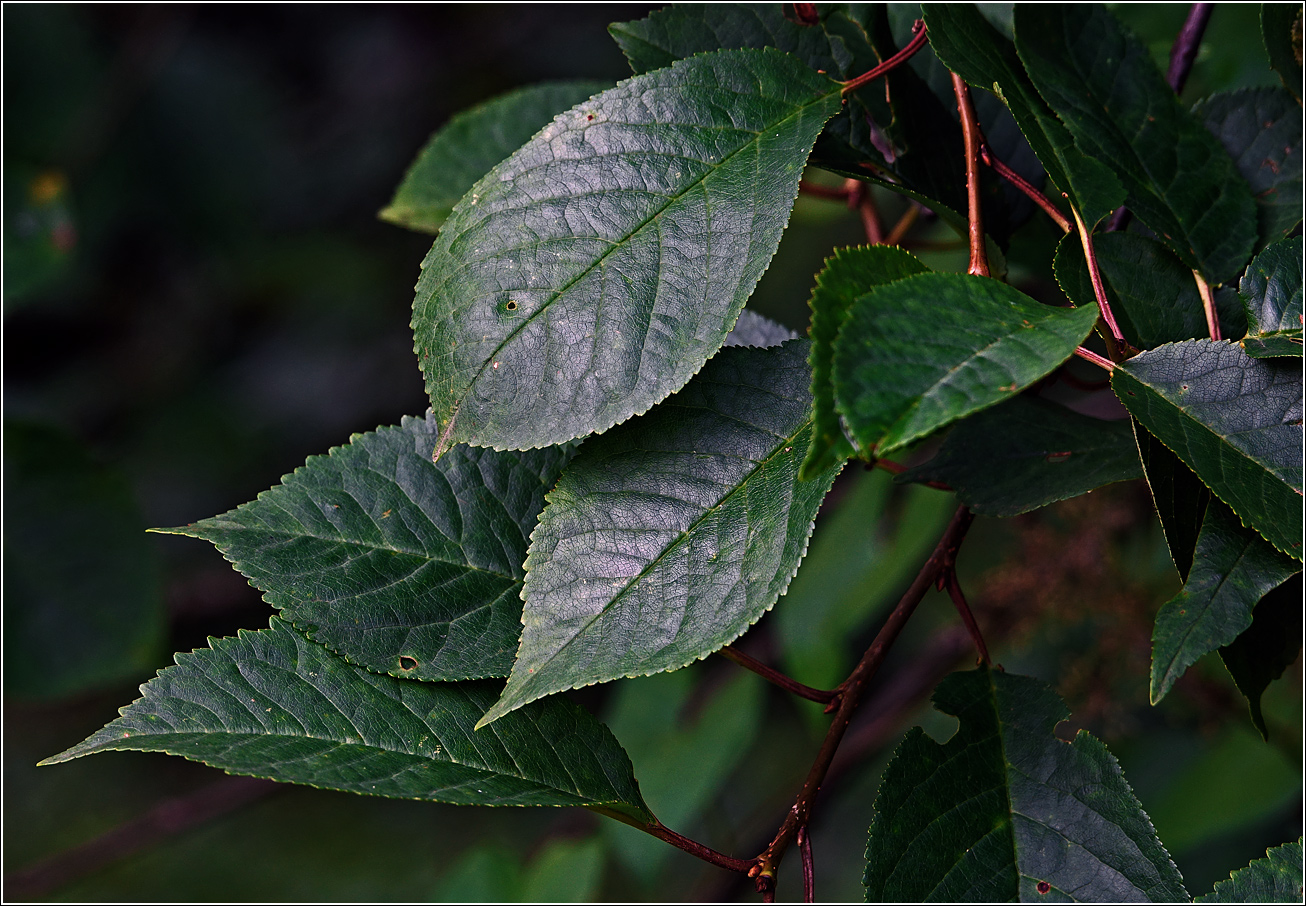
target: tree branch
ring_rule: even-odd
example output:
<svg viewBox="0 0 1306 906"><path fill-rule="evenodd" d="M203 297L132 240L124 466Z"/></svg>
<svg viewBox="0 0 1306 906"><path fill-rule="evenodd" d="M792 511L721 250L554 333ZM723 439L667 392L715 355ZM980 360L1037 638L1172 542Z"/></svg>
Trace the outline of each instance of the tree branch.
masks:
<svg viewBox="0 0 1306 906"><path fill-rule="evenodd" d="M968 234L970 253L969 274L990 277L990 270L986 252L980 195L979 170L979 149L983 139L966 82L958 75L952 72L952 83L963 130L968 206Z"/></svg>
<svg viewBox="0 0 1306 906"><path fill-rule="evenodd" d="M954 564L958 549L974 518L968 508L962 505L956 512L932 553L856 667L838 690L837 706L832 724L793 806L767 849L758 856L749 876L754 878L759 893L773 892L776 872L784 853L797 834L798 828L808 826L814 801L850 721L869 683L875 675L893 643L921 600L942 573Z"/></svg>
<svg viewBox="0 0 1306 906"><path fill-rule="evenodd" d="M1201 40L1214 8L1214 3L1195 3L1191 8L1186 20L1172 46L1166 80L1176 95L1181 93L1201 44Z"/></svg>
<svg viewBox="0 0 1306 906"><path fill-rule="evenodd" d="M917 19L913 26L913 37L906 47L866 73L844 82L841 93L845 95L860 88L865 84L887 73L907 60L923 47L928 39L927 30L923 20Z"/></svg>
<svg viewBox="0 0 1306 906"><path fill-rule="evenodd" d="M1115 364L1110 360L1081 346L1075 349L1074 354L1083 359L1101 367L1110 372L1114 370Z"/></svg>

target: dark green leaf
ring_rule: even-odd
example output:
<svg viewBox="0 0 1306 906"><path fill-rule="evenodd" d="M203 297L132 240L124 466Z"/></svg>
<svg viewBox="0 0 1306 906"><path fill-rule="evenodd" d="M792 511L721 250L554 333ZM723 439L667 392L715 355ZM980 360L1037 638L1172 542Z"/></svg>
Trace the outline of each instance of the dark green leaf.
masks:
<svg viewBox="0 0 1306 906"><path fill-rule="evenodd" d="M1127 206L1192 269L1200 270L1210 283L1226 282L1241 272L1253 249L1257 234L1256 207L1250 190L1223 146L1179 102L1140 41L1123 29L1111 13L1098 5L1022 4L1015 11L1016 45L1021 59L1037 89L1068 127L1080 151L1112 168L1127 190Z"/></svg>
<svg viewBox="0 0 1306 906"><path fill-rule="evenodd" d="M1011 397L1062 364L1092 329L1097 318L1096 306L1067 310L1041 305L1008 285L987 278L964 275L925 273L877 287L856 300L835 343L833 374L836 404L853 439L863 452L883 456L957 419Z"/></svg>
<svg viewBox="0 0 1306 906"><path fill-rule="evenodd" d="M1107 484L1143 476L1129 421L1106 421L1082 415L1050 401L1022 395L967 418L951 430L934 458L897 477L898 482L941 481L953 488L959 500L981 515L1012 516L1080 495Z"/></svg>
<svg viewBox="0 0 1306 906"><path fill-rule="evenodd" d="M1208 328L1201 299L1191 270L1161 243L1136 233L1113 232L1095 234L1093 238L1094 251L1112 310L1127 341L1136 348L1147 349L1167 343L1208 336ZM1055 276L1066 295L1077 304L1084 305L1096 299L1079 237L1070 233L1059 242L1055 259Z"/></svg>
<svg viewBox="0 0 1306 906"><path fill-rule="evenodd" d="M404 418L402 425L354 437L349 444L315 457L257 499L223 515L168 531L209 540L293 622L312 638L366 668L414 679L448 680L508 675L520 633L523 561L544 497L573 453L569 446L515 453L458 446L435 464L429 458L439 432L433 419Z"/></svg>
<svg viewBox="0 0 1306 906"><path fill-rule="evenodd" d="M812 312L809 331L812 338L811 356L813 405L814 409L812 439L800 472L802 478L807 479L852 456L855 452L846 437L835 406L831 375L835 341L854 300L872 287L926 271L926 267L912 254L896 247L872 246L837 250L818 275L809 304Z"/></svg>
<svg viewBox="0 0 1306 906"><path fill-rule="evenodd" d="M839 85L780 52L746 50L704 54L622 83L561 115L514 155L488 173L456 207L424 262L414 305L416 348L443 439L437 453L454 441L517 449L546 445L604 430L648 408L685 384L721 344L779 243L808 153L824 122L840 108Z"/></svg>
<svg viewBox="0 0 1306 906"><path fill-rule="evenodd" d="M1247 867L1232 873L1229 879L1217 883L1211 893L1196 899L1196 903L1285 903L1300 902L1304 895L1303 860L1303 846L1300 837L1298 841L1267 850L1266 857L1251 862Z"/></svg>
<svg viewBox="0 0 1306 906"><path fill-rule="evenodd" d="M736 639L770 607L788 586L805 551L816 511L839 470L836 466L810 482L798 481L798 468L809 442L811 423L807 340L797 340L769 349L738 347L723 350L686 388L647 415L587 443L549 495L527 557L522 644L504 695L481 722L487 723L521 705L554 692L618 678L680 668Z"/></svg>
<svg viewBox="0 0 1306 906"><path fill-rule="evenodd" d="M1296 661L1301 651L1303 624L1303 577L1299 574L1270 592L1255 607L1251 626L1231 644L1220 649L1221 658L1236 684L1248 701L1253 722L1263 737L1268 739L1268 732L1261 706L1261 696L1270 683L1281 676L1286 669Z"/></svg>
<svg viewBox="0 0 1306 906"><path fill-rule="evenodd" d="M4 504L7 527L4 533L4 675L6 696L47 700L84 693L147 676L164 658L165 615L160 564L127 478L117 469L97 462L81 442L61 429L7 418L4 424Z"/></svg>
<svg viewBox="0 0 1306 906"><path fill-rule="evenodd" d="M1182 581L1187 581L1192 564L1196 542L1211 496L1210 492L1197 476L1161 442L1140 425L1136 419L1130 419L1141 462L1171 557Z"/></svg>
<svg viewBox="0 0 1306 906"><path fill-rule="evenodd" d="M1300 102L1284 89L1259 88L1217 94L1195 105L1194 112L1220 141L1232 158L1254 194L1258 209L1259 235L1258 247L1279 240L1301 220L1303 215L1302 195L1303 187L1302 144L1303 118Z"/></svg>
<svg viewBox="0 0 1306 906"><path fill-rule="evenodd" d="M1182 591L1159 609L1154 630L1150 697L1155 705L1189 666L1204 654L1231 643L1252 624L1253 609L1261 598L1301 569L1300 564L1276 550L1255 532L1244 527L1228 507L1218 501L1209 504L1195 550L1193 566Z"/></svg>
<svg viewBox="0 0 1306 906"><path fill-rule="evenodd" d="M1241 344L1248 354L1257 357L1292 356L1301 357L1303 353L1303 287L1302 282L1303 238L1299 236L1273 244L1254 259L1239 283L1239 295L1247 315L1248 334Z"/></svg>
<svg viewBox="0 0 1306 906"><path fill-rule="evenodd" d="M1299 3L1266 3L1261 6L1262 38L1269 57L1271 67L1277 72L1284 85L1301 99L1303 72L1303 6Z"/></svg>
<svg viewBox="0 0 1306 906"><path fill-rule="evenodd" d="M526 87L505 94L456 115L447 124L433 134L406 173L391 202L377 216L397 225L422 232L437 233L455 205L487 171L510 155L561 112L612 86L609 82L583 81L547 83Z"/></svg>
<svg viewBox="0 0 1306 906"><path fill-rule="evenodd" d="M106 750L163 751L236 773L370 795L480 805L581 805L619 814L642 823L651 819L632 774L629 759L605 727L573 703L558 699L519 711L487 732L472 733L475 718L495 700L498 682L421 683L368 672L348 664L274 617L268 629L213 641L212 647L177 656L177 662L142 687L143 697L120 711L122 716L80 744L41 763L50 764Z"/></svg>
<svg viewBox="0 0 1306 906"><path fill-rule="evenodd" d="M1070 196L1090 227L1124 202L1124 188L1108 167L1078 151L1069 133L1035 89L1010 40L1002 34L971 4L922 4L927 23L931 29L931 46L946 65L974 87L998 92L1051 179Z"/></svg>
<svg viewBox="0 0 1306 906"><path fill-rule="evenodd" d="M1070 713L1052 690L1036 679L982 669L948 676L933 693L936 709L959 718L959 730L945 745L936 744L917 727L910 731L884 773L872 820L865 878L868 900L912 902L947 901L1170 901L1188 899L1179 875L1113 757L1100 741L1081 730L1070 745L1053 735L1053 728Z"/></svg>
<svg viewBox="0 0 1306 906"><path fill-rule="evenodd" d="M797 338L797 334L780 324L750 310L745 310L724 341L723 346L750 346L763 348L778 345L788 340Z"/></svg>
<svg viewBox="0 0 1306 906"><path fill-rule="evenodd" d="M1112 387L1131 414L1196 473L1213 493L1231 507L1244 523L1255 529L1279 549L1300 560L1302 556L1302 381L1300 369L1274 359L1252 359L1237 345L1227 341L1193 340L1150 349L1120 364L1112 372Z"/></svg>

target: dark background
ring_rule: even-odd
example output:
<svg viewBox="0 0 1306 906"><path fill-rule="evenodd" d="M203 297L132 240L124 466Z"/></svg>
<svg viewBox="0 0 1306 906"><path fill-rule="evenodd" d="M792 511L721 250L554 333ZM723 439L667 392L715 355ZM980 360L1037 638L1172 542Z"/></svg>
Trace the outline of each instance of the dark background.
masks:
<svg viewBox="0 0 1306 906"><path fill-rule="evenodd" d="M312 455L427 406L408 328L413 285L430 240L375 219L427 135L453 113L514 86L551 78L625 78L630 72L605 25L645 15L648 6L256 6L8 5L4 6L4 867L7 899L135 900L708 898L749 895L727 875L581 811L464 809L238 781L170 756L118 752L38 770L33 765L100 728L173 653L266 622L270 608L206 543L143 532L219 513L252 498ZM1014 520L979 522L961 565L997 661L1056 683L1078 722L1108 740L1194 893L1300 832L1301 662L1266 695L1273 745L1261 744L1227 675L1207 657L1157 709L1145 703L1150 622L1176 583L1142 486L1134 482ZM675 827L736 855L758 851L784 812L821 736L820 715L710 661L689 670L588 693L629 749L653 807ZM924 554L896 536L930 543L953 503L939 492L890 490L884 476L849 471L818 522L807 575L749 637L760 651L791 654L799 607L871 583L876 601L891 602ZM815 828L821 898L859 898L859 863L879 772L909 720L945 737L949 724L919 702L940 674L968 660L946 603L928 601L885 672L887 692L856 728L865 762L846 767ZM810 279L833 244L859 241L858 219L837 205L800 199L789 236L751 305L803 331ZM1243 84L1271 84L1251 6L1219 8L1184 99ZM1185 6L1121 8L1163 61ZM901 570L843 557L837 537L861 531L880 539L865 555L901 560ZM864 646L879 604L864 604L840 656ZM1017 241L1045 246L1044 224ZM791 865L780 896L798 894Z"/></svg>

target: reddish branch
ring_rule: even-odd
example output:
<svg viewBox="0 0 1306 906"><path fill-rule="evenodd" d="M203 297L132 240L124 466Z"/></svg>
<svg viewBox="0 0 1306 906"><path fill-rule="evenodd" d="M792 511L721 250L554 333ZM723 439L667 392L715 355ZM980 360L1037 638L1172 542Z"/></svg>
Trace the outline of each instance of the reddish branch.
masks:
<svg viewBox="0 0 1306 906"><path fill-rule="evenodd" d="M749 656L733 646L727 645L717 653L754 672L768 681L789 692L805 699L824 704L828 703L835 698L836 693L832 691L815 689L801 683Z"/></svg>
<svg viewBox="0 0 1306 906"><path fill-rule="evenodd" d="M894 461L883 459L878 459L874 462L873 467L881 469L895 475L901 474L907 471L906 467ZM944 483L936 481L923 482L926 486L937 489L950 492L955 490Z"/></svg>
<svg viewBox="0 0 1306 906"><path fill-rule="evenodd" d="M1073 226L1046 196L992 153L985 142L981 142L979 150L981 159L1001 177L1011 183L1044 210L1064 232L1069 232Z"/></svg>
<svg viewBox="0 0 1306 906"><path fill-rule="evenodd" d="M987 258L980 197L979 165L981 137L978 120L965 81L954 72L951 77L963 131L968 203L968 217L970 257L968 274L990 277L990 270Z"/></svg>
<svg viewBox="0 0 1306 906"><path fill-rule="evenodd" d="M907 60L923 47L928 39L927 30L923 20L917 19L913 26L913 37L906 47L868 72L842 83L842 94L847 94L884 75Z"/></svg>
<svg viewBox="0 0 1306 906"><path fill-rule="evenodd" d="M976 646L981 662L987 666L991 663L987 648L980 630L961 589L954 569L950 569L940 577L940 583L948 592L967 630Z"/></svg>
<svg viewBox="0 0 1306 906"><path fill-rule="evenodd" d="M1072 211L1085 256L1091 281L1102 318L1107 325L1113 339L1119 344L1124 344L1125 340L1111 309L1100 273L1090 233L1077 209L1072 205Z"/></svg>

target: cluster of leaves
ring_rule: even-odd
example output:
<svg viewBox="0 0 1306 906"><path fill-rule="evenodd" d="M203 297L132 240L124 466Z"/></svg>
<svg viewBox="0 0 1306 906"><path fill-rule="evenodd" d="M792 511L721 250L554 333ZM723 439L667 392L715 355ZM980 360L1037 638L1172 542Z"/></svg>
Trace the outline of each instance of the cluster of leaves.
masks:
<svg viewBox="0 0 1306 906"><path fill-rule="evenodd" d="M1184 589L1156 617L1151 698L1158 701L1199 656L1218 649L1264 732L1259 695L1298 654L1302 544L1301 100L1286 88L1218 94L1186 110L1140 43L1098 6L1018 6L1009 21L970 5L924 5L930 50L855 91L845 81L886 61L907 39L913 17L883 5L826 8L787 18L781 7L680 6L610 28L636 75L614 87L578 82L528 87L461 114L431 139L382 217L437 235L417 285L412 328L432 410L330 450L238 510L169 531L211 540L280 612L271 625L178 657L115 722L50 762L110 749L166 751L237 772L352 792L465 804L584 806L650 832L665 830L642 799L630 761L610 730L559 691L684 667L737 639L782 597L802 560L817 510L844 463L908 453L946 431L934 457L900 474L900 482L944 482L973 513L1012 516L1131 477L1147 479ZM886 772L871 826L866 882L871 899L1188 898L1180 878L1111 754L1086 732L1066 746L1051 733L1066 708L1040 681L982 668L948 677L934 699L961 727L944 746L911 732ZM973 85L989 151L1034 183L1045 177L1081 228L1061 241L1054 267L1069 306L1047 305L1002 282L1004 246L1035 205L991 172L979 176L991 276L934 272L909 252L885 244L838 250L815 281L809 340L743 309L784 233L804 169L811 165L902 193L966 232L969 174L950 73ZM1111 386L1133 423L1096 420L1036 394L1097 328L1112 358ZM1254 864L1214 893L1301 889L1300 847ZM1299 86L1290 27L1266 7L1265 43L1287 86ZM1135 216L1129 230L1089 233L1122 204Z"/></svg>

